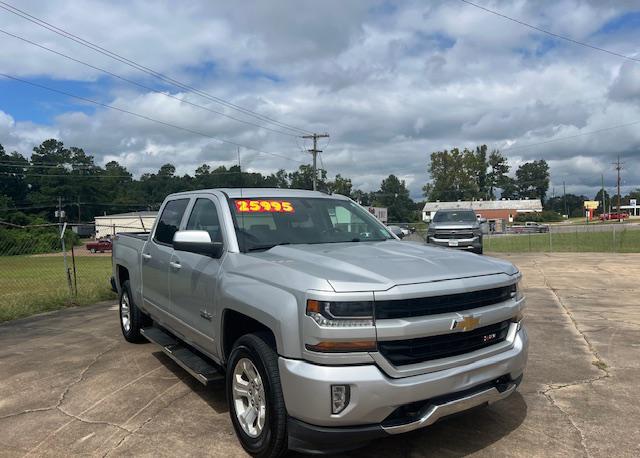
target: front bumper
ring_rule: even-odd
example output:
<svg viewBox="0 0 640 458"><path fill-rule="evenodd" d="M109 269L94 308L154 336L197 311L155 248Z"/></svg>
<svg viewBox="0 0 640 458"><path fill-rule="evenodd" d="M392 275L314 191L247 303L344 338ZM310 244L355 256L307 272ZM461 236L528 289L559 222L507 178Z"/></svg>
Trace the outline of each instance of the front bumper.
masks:
<svg viewBox="0 0 640 458"><path fill-rule="evenodd" d="M345 427L326 427L312 425L290 417L288 421L288 445L290 449L301 452L310 453L337 453L361 447L365 445L372 440L415 430L432 424L441 418L478 407L491 404L507 397L513 393L522 380L523 374L516 379L501 384L496 382L444 397L426 401L412 422L398 425L372 425Z"/></svg>
<svg viewBox="0 0 640 458"><path fill-rule="evenodd" d="M467 238L463 239L453 239L437 238L433 236L428 235L426 239L427 243L439 246L452 248L465 249L478 249L482 247L482 241L480 237ZM453 241L454 244L449 243Z"/></svg>
<svg viewBox="0 0 640 458"><path fill-rule="evenodd" d="M349 443L355 447L375 437L408 431L429 425L442 416L498 400L511 394L516 386L498 392L489 385L499 380L503 383L519 383L526 364L528 348L528 338L524 326L517 334L512 347L500 353L466 364L439 371L400 378L391 378L375 365L345 366L321 366L298 360L279 358L280 376L288 414L292 417L290 428L290 447L302 450L312 450L310 437L332 435L337 436L328 443L338 446L338 437L349 437ZM344 411L336 415L331 414L330 392L332 384L349 384L351 392L350 403ZM400 408L421 402L421 411L410 421L398 423L394 417Z"/></svg>

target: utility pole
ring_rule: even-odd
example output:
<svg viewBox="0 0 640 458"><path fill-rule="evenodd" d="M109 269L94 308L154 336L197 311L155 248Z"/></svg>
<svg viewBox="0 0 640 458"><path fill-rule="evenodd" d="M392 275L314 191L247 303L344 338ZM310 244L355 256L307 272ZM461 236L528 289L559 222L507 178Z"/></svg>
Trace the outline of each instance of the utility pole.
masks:
<svg viewBox="0 0 640 458"><path fill-rule="evenodd" d="M60 195L58 198L58 209L57 213L59 225L60 228L62 228L62 205L61 201L62 199Z"/></svg>
<svg viewBox="0 0 640 458"><path fill-rule="evenodd" d="M563 193L564 209L565 216L566 214L568 219L569 215L567 211L566 194L566 190L565 181L563 181Z"/></svg>
<svg viewBox="0 0 640 458"><path fill-rule="evenodd" d="M618 154L618 158L617 161L612 165L614 165L617 172L617 211L619 218L619 222L623 222L620 214L621 200L621 193L620 188L621 180L620 173L623 167L622 168L623 164L620 161L620 157Z"/></svg>
<svg viewBox="0 0 640 458"><path fill-rule="evenodd" d="M317 149L317 140L320 138L329 138L329 133L320 134L314 133L315 134L302 136L303 139L313 139L313 148L306 150L311 153L313 158L313 190L316 191L317 189L317 154L323 151Z"/></svg>
<svg viewBox="0 0 640 458"><path fill-rule="evenodd" d="M602 213L603 215L606 211L606 209L605 204L606 204L605 200L605 196L604 179L603 174L601 174L601 189L602 209Z"/></svg>
<svg viewBox="0 0 640 458"><path fill-rule="evenodd" d="M80 197L78 194L77 198L78 216L78 223L82 222L81 221L81 211L80 207L81 203L80 201Z"/></svg>

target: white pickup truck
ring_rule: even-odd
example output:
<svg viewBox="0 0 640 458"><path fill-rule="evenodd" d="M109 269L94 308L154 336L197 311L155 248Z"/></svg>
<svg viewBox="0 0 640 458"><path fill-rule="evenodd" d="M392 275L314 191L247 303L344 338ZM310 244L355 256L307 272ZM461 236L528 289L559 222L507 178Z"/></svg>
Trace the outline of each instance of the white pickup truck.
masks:
<svg viewBox="0 0 640 458"><path fill-rule="evenodd" d="M423 428L445 416L507 398L520 383L527 359L528 337L522 322L525 301L519 288L520 272L509 262L398 239L372 215L347 197L308 191L275 189L214 189L168 195L151 233L117 234L113 243L113 280L120 294L119 315L123 335L129 342L152 341L202 383L225 378L231 420L243 449L254 456L274 457L290 449L306 452L334 452L358 447L370 440Z"/></svg>

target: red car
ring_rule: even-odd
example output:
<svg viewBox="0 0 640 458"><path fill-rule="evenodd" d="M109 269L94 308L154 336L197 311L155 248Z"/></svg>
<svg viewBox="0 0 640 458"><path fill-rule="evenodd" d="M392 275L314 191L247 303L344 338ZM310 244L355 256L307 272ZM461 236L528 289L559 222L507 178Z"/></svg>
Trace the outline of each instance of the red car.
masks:
<svg viewBox="0 0 640 458"><path fill-rule="evenodd" d="M100 240L86 243L86 249L93 253L99 252L112 251L112 244L111 240L107 239Z"/></svg>
<svg viewBox="0 0 640 458"><path fill-rule="evenodd" d="M609 220L613 220L628 219L629 217L630 216L626 213L623 212L619 213L607 213L600 215L600 220L602 221Z"/></svg>

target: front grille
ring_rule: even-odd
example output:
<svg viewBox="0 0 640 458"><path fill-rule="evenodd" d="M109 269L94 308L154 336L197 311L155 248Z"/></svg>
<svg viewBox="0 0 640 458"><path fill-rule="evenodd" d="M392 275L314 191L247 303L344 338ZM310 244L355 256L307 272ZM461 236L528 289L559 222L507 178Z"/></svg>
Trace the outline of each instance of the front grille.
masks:
<svg viewBox="0 0 640 458"><path fill-rule="evenodd" d="M486 306L506 301L511 298L512 285L504 287L449 295L407 299L375 301L375 315L376 319L383 319L404 318L455 312Z"/></svg>
<svg viewBox="0 0 640 458"><path fill-rule="evenodd" d="M470 239L474 237L474 234L471 232L436 232L434 236L434 238L441 239Z"/></svg>
<svg viewBox="0 0 640 458"><path fill-rule="evenodd" d="M396 366L419 363L432 360L464 354L502 342L506 339L511 321L506 320L501 322L482 327L468 332L460 332L413 339L392 341L378 341L378 348L381 354L390 362Z"/></svg>

